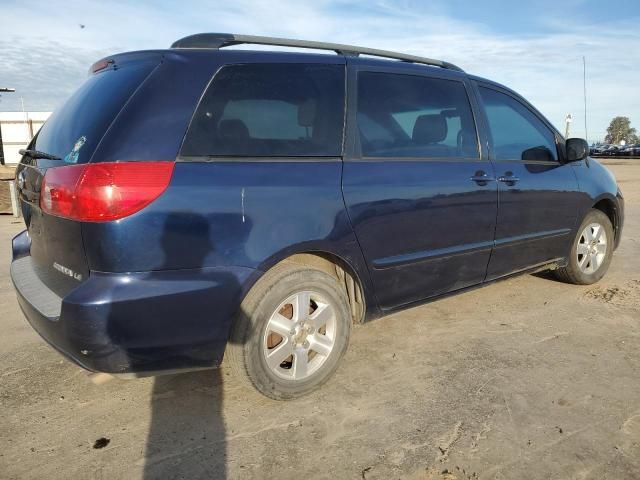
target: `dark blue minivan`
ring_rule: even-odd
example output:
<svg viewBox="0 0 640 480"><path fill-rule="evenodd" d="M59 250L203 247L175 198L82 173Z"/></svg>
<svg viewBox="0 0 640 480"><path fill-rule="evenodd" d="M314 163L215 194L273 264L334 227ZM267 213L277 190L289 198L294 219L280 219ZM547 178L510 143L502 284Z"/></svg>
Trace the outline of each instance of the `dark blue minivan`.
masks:
<svg viewBox="0 0 640 480"><path fill-rule="evenodd" d="M335 370L348 345L351 326L438 297L520 273L550 269L562 280L578 284L596 283L605 273L621 237L624 204L614 176L589 155L583 139L565 139L540 113L516 93L491 81L470 75L450 63L391 52L344 45L226 34L199 34L177 41L170 49L117 54L93 64L86 82L44 125L23 154L16 181L27 229L14 238L11 274L23 312L35 330L56 349L86 369L124 376L139 376L219 366L224 356L238 376L272 398L284 399L304 394L326 381ZM310 48L338 53L270 52L223 48L244 43Z"/></svg>

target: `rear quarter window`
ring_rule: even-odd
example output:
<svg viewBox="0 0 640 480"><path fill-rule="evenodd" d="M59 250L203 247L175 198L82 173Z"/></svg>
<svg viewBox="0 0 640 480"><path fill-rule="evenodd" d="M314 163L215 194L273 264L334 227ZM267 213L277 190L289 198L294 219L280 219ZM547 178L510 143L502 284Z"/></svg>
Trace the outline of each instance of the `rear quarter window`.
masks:
<svg viewBox="0 0 640 480"><path fill-rule="evenodd" d="M157 63L145 62L136 64L129 63L124 66L98 73L89 77L84 83L45 123L37 135L35 143L31 148L58 156L68 163L85 163L89 161L98 144L113 121L132 94L150 73Z"/></svg>
<svg viewBox="0 0 640 480"><path fill-rule="evenodd" d="M345 94L344 65L294 64L244 64L225 66L217 72L207 89L193 117L181 151L181 156L236 156L240 157L285 156L340 156L342 152Z"/></svg>

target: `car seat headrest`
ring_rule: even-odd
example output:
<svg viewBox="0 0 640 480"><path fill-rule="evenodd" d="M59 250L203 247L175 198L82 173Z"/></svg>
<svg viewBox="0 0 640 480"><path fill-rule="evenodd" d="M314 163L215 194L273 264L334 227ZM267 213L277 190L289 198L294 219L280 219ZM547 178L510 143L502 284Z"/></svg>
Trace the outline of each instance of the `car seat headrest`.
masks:
<svg viewBox="0 0 640 480"><path fill-rule="evenodd" d="M438 143L444 140L447 136L448 131L445 117L440 114L425 114L418 117L414 125L412 136L413 141L419 144L425 144Z"/></svg>

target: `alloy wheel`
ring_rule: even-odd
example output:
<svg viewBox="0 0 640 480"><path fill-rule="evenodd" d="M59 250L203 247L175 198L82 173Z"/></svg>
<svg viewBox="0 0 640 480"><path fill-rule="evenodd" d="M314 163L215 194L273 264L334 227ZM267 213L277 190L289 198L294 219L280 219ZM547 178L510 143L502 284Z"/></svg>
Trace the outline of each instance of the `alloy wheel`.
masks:
<svg viewBox="0 0 640 480"><path fill-rule="evenodd" d="M580 270L586 274L593 274L598 270L604 261L607 251L607 236L604 227L597 223L591 223L585 227L581 234L576 248L577 264Z"/></svg>
<svg viewBox="0 0 640 480"><path fill-rule="evenodd" d="M264 331L262 342L262 350L268 368L278 376L284 379L299 381L307 378L317 371L327 360L334 348L336 336L337 321L334 307L318 292L306 290L295 293L282 302L271 315Z"/></svg>

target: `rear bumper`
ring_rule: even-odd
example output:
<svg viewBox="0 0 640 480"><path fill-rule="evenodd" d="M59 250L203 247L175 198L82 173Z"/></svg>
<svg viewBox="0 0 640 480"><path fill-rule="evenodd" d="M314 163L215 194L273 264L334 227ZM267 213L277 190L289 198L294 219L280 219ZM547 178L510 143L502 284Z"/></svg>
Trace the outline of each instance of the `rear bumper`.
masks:
<svg viewBox="0 0 640 480"><path fill-rule="evenodd" d="M225 267L134 273L113 273L91 272L90 277L64 298L58 297L39 281L31 263L31 258L24 250L24 232L14 239L11 274L21 308L32 327L52 346L74 362L89 370L117 374L135 374L214 367L222 361L232 320L238 309L244 290L255 270L243 267Z"/></svg>

